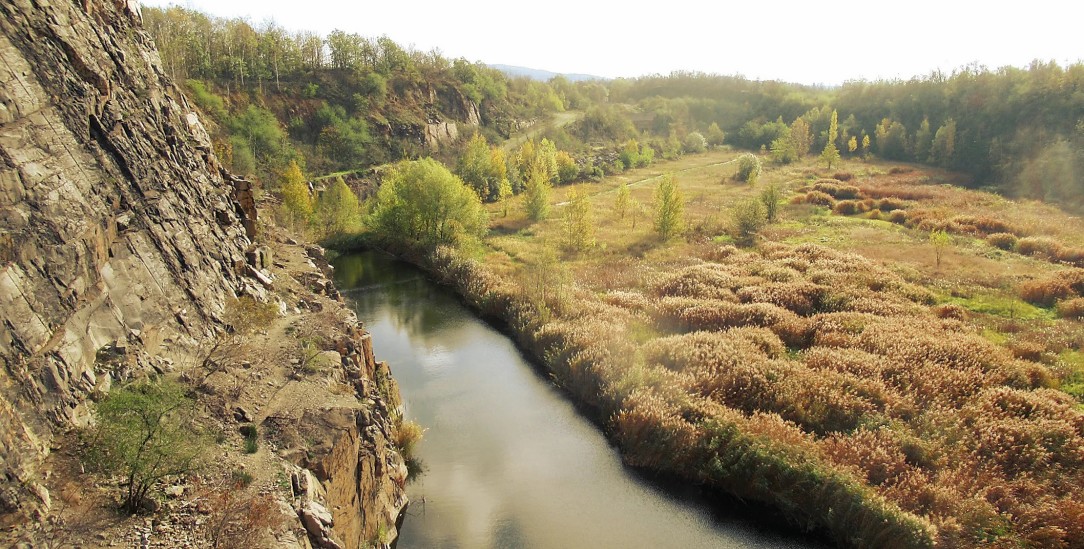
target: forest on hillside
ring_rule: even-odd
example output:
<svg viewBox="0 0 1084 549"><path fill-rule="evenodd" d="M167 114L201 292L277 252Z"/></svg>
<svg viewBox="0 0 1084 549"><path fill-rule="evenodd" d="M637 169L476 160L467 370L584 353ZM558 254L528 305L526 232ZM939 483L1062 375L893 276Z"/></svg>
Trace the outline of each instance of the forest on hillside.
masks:
<svg viewBox="0 0 1084 549"><path fill-rule="evenodd" d="M218 123L224 156L238 171L257 173L270 180L294 158L315 176L433 154L452 164L471 133L480 132L492 144L566 109L584 113L575 123L546 130L542 135L577 158L584 178L612 168L613 158L633 139L650 146L661 158L684 153L692 133L739 148L768 152L776 162L790 162L825 147L832 111L838 112L839 130L835 145L844 157L865 156L937 166L971 174L974 186L996 188L1008 194L1079 206L1084 192L1084 67L1037 61L1025 68L971 66L902 81L854 81L832 88L695 73L573 83L559 76L546 82L510 77L481 63L404 48L387 37L366 37L337 30L325 36L308 31L290 30L272 22L255 25L243 19L223 19L180 7L145 10L146 20L170 75L187 86L193 99ZM458 120L466 131L444 143L442 154L425 145L425 125ZM598 154L605 145L613 154Z"/></svg>

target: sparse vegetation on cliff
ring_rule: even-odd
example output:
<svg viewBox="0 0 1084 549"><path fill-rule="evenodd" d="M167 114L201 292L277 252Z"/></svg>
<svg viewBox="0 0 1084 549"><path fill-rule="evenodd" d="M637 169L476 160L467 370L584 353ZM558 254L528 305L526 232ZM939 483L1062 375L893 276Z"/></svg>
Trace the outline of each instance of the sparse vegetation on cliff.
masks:
<svg viewBox="0 0 1084 549"><path fill-rule="evenodd" d="M160 489L160 482L170 477L180 477L193 471L203 456L206 444L193 416L194 402L185 395L185 388L174 382L162 380L155 382L143 382L112 390L95 408L96 427L88 436L88 463L109 474L117 474L122 478L125 490L122 506L129 514L143 510L154 489Z"/></svg>

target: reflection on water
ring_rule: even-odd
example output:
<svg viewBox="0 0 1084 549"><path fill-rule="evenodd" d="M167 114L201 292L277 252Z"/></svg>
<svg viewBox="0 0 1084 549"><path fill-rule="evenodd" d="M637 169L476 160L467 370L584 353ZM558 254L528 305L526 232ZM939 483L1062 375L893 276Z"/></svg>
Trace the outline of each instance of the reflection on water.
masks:
<svg viewBox="0 0 1084 549"><path fill-rule="evenodd" d="M402 548L743 547L814 547L811 542L720 515L695 496L643 480L622 465L619 456L596 427L580 415L566 398L527 364L509 339L479 320L446 291L427 281L412 267L376 252L346 255L335 261L337 283L373 336L377 357L388 362L400 385L408 417L425 426L425 437L416 450L426 470L407 490L412 501L397 547Z"/></svg>

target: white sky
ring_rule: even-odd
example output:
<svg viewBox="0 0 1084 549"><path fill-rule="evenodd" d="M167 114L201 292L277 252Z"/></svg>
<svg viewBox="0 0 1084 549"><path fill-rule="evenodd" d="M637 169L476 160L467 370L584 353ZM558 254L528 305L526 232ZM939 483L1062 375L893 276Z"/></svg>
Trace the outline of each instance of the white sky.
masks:
<svg viewBox="0 0 1084 549"><path fill-rule="evenodd" d="M720 1L602 2L587 0L506 1L476 0L374 0L353 2L340 0L143 0L143 4L161 6L176 4L224 17L247 17L254 25L270 19L291 30L314 30L325 35L335 28L372 37L386 35L401 45L424 51L439 49L446 57L523 66L550 71L616 77L689 70L811 84L838 84L850 79L907 78L940 69L946 72L974 62L993 68L1009 65L1025 67L1033 58L1065 64L1084 59L1084 44L1080 24L1084 9L1071 0L1034 0L1027 2L928 0L889 3L872 0L829 2L783 0L749 1L729 5Z"/></svg>

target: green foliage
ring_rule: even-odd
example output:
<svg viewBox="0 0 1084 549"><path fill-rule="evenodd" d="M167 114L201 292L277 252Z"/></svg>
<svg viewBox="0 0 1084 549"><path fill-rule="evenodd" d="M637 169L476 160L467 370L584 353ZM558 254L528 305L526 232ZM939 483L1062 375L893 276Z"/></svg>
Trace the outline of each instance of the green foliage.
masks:
<svg viewBox="0 0 1084 549"><path fill-rule="evenodd" d="M827 169L831 170L833 164L839 162L841 155L835 143L837 139L838 133L837 111L833 110L831 115L831 119L827 142L821 154L821 160L826 163Z"/></svg>
<svg viewBox="0 0 1084 549"><path fill-rule="evenodd" d="M696 132L689 132L683 141L683 150L687 153L701 153L707 151L707 141L703 134Z"/></svg>
<svg viewBox="0 0 1084 549"><path fill-rule="evenodd" d="M821 154L821 159L826 165L827 169L832 169L833 164L838 163L841 157L840 153L835 144L833 143L828 143L825 147Z"/></svg>
<svg viewBox="0 0 1084 549"><path fill-rule="evenodd" d="M788 135L773 140L770 146L771 155L773 162L780 164L788 164L797 160L798 158L793 142Z"/></svg>
<svg viewBox="0 0 1084 549"><path fill-rule="evenodd" d="M627 183L622 182L616 192L613 210L618 219L623 220L629 211L630 205L630 192Z"/></svg>
<svg viewBox="0 0 1084 549"><path fill-rule="evenodd" d="M491 149L485 137L479 133L474 135L468 143L467 147L457 163L456 174L469 186L474 190L483 201L493 201L499 198L501 182L505 180L506 168L503 161L503 152L498 149Z"/></svg>
<svg viewBox="0 0 1084 549"><path fill-rule="evenodd" d="M732 236L739 245L748 246L753 244L757 234L768 220L766 216L766 209L764 204L761 200L749 199L736 204L731 211Z"/></svg>
<svg viewBox="0 0 1084 549"><path fill-rule="evenodd" d="M655 204L654 229L664 242L682 233L684 229L684 199L672 174L664 175L654 192Z"/></svg>
<svg viewBox="0 0 1084 549"><path fill-rule="evenodd" d="M738 169L734 176L735 180L747 183L751 185L756 183L759 178L761 170L761 164L759 159L756 155L749 153L744 153L737 159Z"/></svg>
<svg viewBox="0 0 1084 549"><path fill-rule="evenodd" d="M713 147L717 147L722 146L725 142L726 135L717 122L712 122L705 136L708 146Z"/></svg>
<svg viewBox="0 0 1084 549"><path fill-rule="evenodd" d="M269 111L251 104L239 114L228 119L227 125L233 134L235 161L237 157L237 148L247 148L251 153L253 159L261 163L271 163L274 157L281 152L285 138L284 134L275 115Z"/></svg>
<svg viewBox="0 0 1084 549"><path fill-rule="evenodd" d="M935 251L936 268L940 268L941 262L945 251L952 241L950 236L945 230L935 230L930 233L929 240Z"/></svg>
<svg viewBox="0 0 1084 549"><path fill-rule="evenodd" d="M202 81L194 79L185 80L185 85L189 95L198 106L217 121L222 121L226 119L227 113L223 99L219 96L210 91Z"/></svg>
<svg viewBox="0 0 1084 549"><path fill-rule="evenodd" d="M574 159L565 151L557 151L555 158L557 169L557 178L560 183L569 183L575 180L579 174L579 170Z"/></svg>
<svg viewBox="0 0 1084 549"><path fill-rule="evenodd" d="M654 159L654 149L647 145L642 145L633 138L626 142L619 155L619 158L625 169L629 169L639 167L644 167L651 164Z"/></svg>
<svg viewBox="0 0 1084 549"><path fill-rule="evenodd" d="M184 388L176 382L162 381L156 382L140 382L111 391L95 408L96 423L89 441L90 463L106 473L121 475L126 490L122 507L129 513L137 512L159 482L167 478L187 474L197 466L205 450L205 443L192 414L193 403L185 394Z"/></svg>
<svg viewBox="0 0 1084 549"><path fill-rule="evenodd" d="M501 206L502 217L507 217L508 213L508 203L513 195L513 189L511 184L508 179L503 179L498 190L498 201Z"/></svg>
<svg viewBox="0 0 1084 549"><path fill-rule="evenodd" d="M808 154L812 144L812 136L810 126L804 117L797 117L790 127L787 136L791 150L797 159L802 159Z"/></svg>
<svg viewBox="0 0 1084 549"><path fill-rule="evenodd" d="M367 149L373 142L367 123L362 119L349 115L344 107L325 103L313 114L308 132L314 137L314 141L321 158L326 159L326 169L341 170L353 169L365 164Z"/></svg>
<svg viewBox="0 0 1084 549"><path fill-rule="evenodd" d="M484 235L488 224L487 214L477 194L443 165L430 157L415 161L403 161L393 166L387 173L375 198L369 222L370 228L388 240L432 245L445 243L454 244L470 238L479 238Z"/></svg>
<svg viewBox="0 0 1084 549"><path fill-rule="evenodd" d="M543 170L535 168L531 171L524 190L524 209L525 213L530 220L535 222L543 220L548 216L549 210L549 201L550 183Z"/></svg>
<svg viewBox="0 0 1084 549"><path fill-rule="evenodd" d="M567 250L574 252L582 252L594 245L594 224L592 218L592 210L590 201L584 187L571 187L566 194L567 203L563 211L564 243Z"/></svg>
<svg viewBox="0 0 1084 549"><path fill-rule="evenodd" d="M313 206L309 188L304 176L296 162L291 161L279 179L279 187L281 191L282 201L288 224L295 228L305 227L310 222L313 214Z"/></svg>
<svg viewBox="0 0 1084 549"><path fill-rule="evenodd" d="M758 198L764 209L765 218L768 223L773 223L777 220L779 208L783 198L780 190L775 183L771 183L761 191Z"/></svg>
<svg viewBox="0 0 1084 549"><path fill-rule="evenodd" d="M341 177L335 177L329 187L318 197L315 208L317 227L327 239L357 231L360 227L360 205L357 197Z"/></svg>

